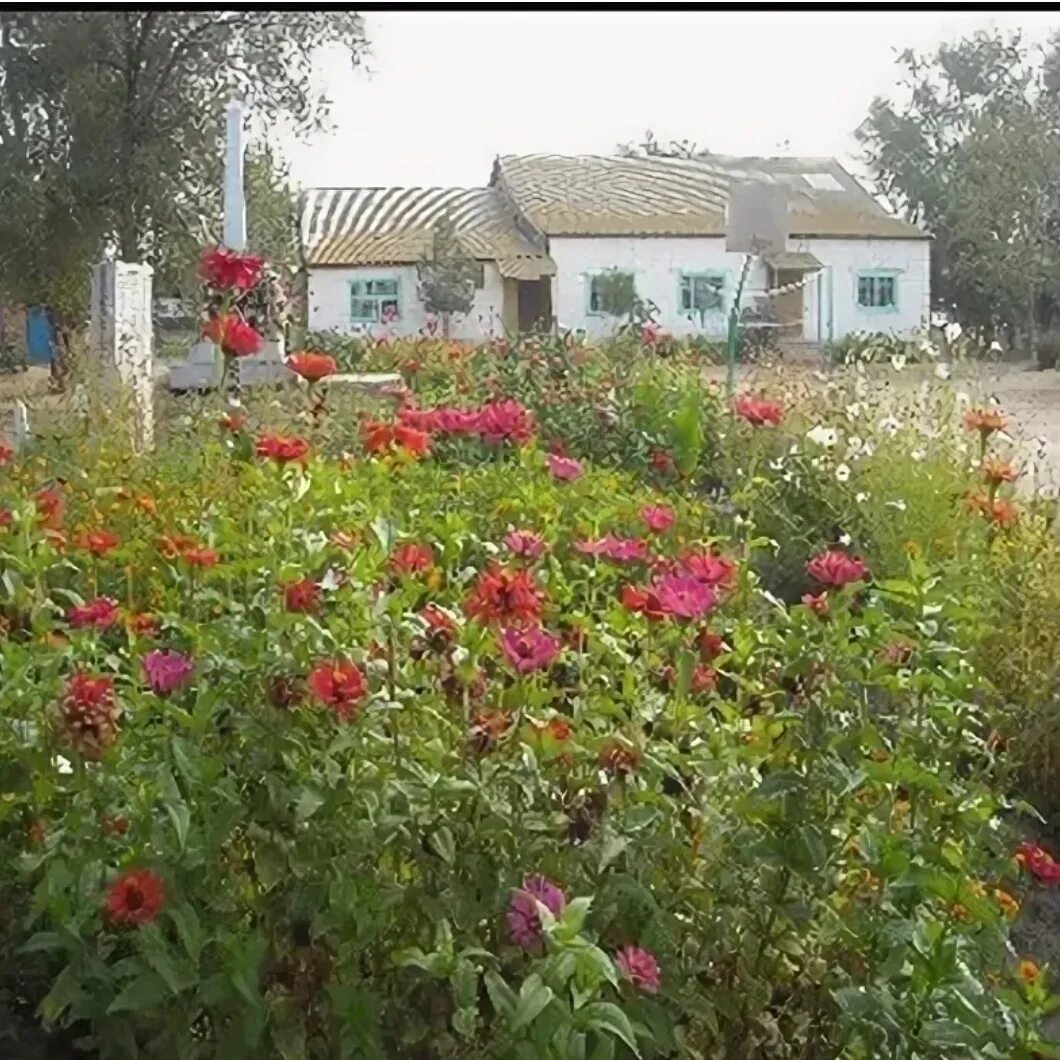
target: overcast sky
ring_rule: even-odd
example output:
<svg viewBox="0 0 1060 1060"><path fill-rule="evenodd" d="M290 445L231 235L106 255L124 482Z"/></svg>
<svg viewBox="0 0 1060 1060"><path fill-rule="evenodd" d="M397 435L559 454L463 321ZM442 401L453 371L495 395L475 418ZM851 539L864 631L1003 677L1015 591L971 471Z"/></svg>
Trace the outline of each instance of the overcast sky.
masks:
<svg viewBox="0 0 1060 1060"><path fill-rule="evenodd" d="M1021 29L1028 40L1042 42L1060 22L1060 13L998 9L994 12L657 12L377 12L365 14L371 54L365 68L352 70L341 52L321 53L318 75L334 100L335 129L304 144L282 142L296 181L303 186L484 185L493 159L499 153L611 153L618 141L638 140L649 127L661 141L687 138L718 153L833 155L850 164L858 151L852 134L875 95L892 91L898 71L893 58L902 48L929 49L991 25Z"/></svg>

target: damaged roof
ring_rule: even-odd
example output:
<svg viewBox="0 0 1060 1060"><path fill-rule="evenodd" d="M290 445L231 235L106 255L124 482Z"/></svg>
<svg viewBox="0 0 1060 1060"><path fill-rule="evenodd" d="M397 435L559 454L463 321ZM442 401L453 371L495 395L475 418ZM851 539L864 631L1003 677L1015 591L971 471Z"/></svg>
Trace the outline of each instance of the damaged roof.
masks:
<svg viewBox="0 0 1060 1060"><path fill-rule="evenodd" d="M540 154L500 156L496 159L490 184L503 190L531 224L548 236L723 236L729 185L734 181L753 180L788 186L792 237L929 238L921 229L887 212L835 159L786 157L771 158L700 155L687 159L585 155L573 156Z"/></svg>
<svg viewBox="0 0 1060 1060"><path fill-rule="evenodd" d="M465 253L478 260L496 261L503 276L528 279L554 274L555 266L545 251L518 229L511 206L496 188L315 188L304 192L301 209L301 237L306 263L309 267L417 263L430 257L433 225L448 213Z"/></svg>

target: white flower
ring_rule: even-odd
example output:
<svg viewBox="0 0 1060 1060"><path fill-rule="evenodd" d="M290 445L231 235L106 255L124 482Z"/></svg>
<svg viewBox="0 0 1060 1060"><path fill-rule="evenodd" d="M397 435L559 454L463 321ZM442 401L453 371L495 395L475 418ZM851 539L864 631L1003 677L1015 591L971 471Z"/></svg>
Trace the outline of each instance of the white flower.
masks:
<svg viewBox="0 0 1060 1060"><path fill-rule="evenodd" d="M891 436L895 435L901 427L900 421L893 417L885 417L879 421L878 425L879 429Z"/></svg>
<svg viewBox="0 0 1060 1060"><path fill-rule="evenodd" d="M831 448L838 442L838 432L833 428L826 427L823 425L819 425L808 431L806 437L810 440L826 448Z"/></svg>
<svg viewBox="0 0 1060 1060"><path fill-rule="evenodd" d="M797 455L799 451L798 443L793 443L789 450L789 455Z"/></svg>
<svg viewBox="0 0 1060 1060"><path fill-rule="evenodd" d="M325 591L333 591L339 588L341 584L341 578L338 572L335 568L329 568L326 572L320 583L321 588Z"/></svg>
<svg viewBox="0 0 1060 1060"><path fill-rule="evenodd" d="M60 755L56 757L56 765L60 774L71 774L73 771L72 762Z"/></svg>
<svg viewBox="0 0 1060 1060"><path fill-rule="evenodd" d="M1004 352L1002 347L1000 343L995 339L991 344L989 348L990 352L997 352L1001 353Z"/></svg>
<svg viewBox="0 0 1060 1060"><path fill-rule="evenodd" d="M917 448L910 453L910 457L915 461L919 462L924 460L926 457L926 451L922 448Z"/></svg>
<svg viewBox="0 0 1060 1060"><path fill-rule="evenodd" d="M893 508L899 511L905 511L907 506L905 501L902 499L897 499L892 501L887 501L887 507Z"/></svg>
<svg viewBox="0 0 1060 1060"><path fill-rule="evenodd" d="M906 356L903 354L892 354L890 358L891 364L895 371L900 371L905 367L907 360Z"/></svg>
<svg viewBox="0 0 1060 1060"><path fill-rule="evenodd" d="M961 335L963 330L958 322L952 322L945 325L943 329L947 342L955 342Z"/></svg>
<svg viewBox="0 0 1060 1060"><path fill-rule="evenodd" d="M855 456L861 452L863 444L863 440L858 436L851 436L848 440L847 458Z"/></svg>
<svg viewBox="0 0 1060 1060"><path fill-rule="evenodd" d="M866 492L860 492L855 495L855 499L857 503L862 503L869 499L870 494Z"/></svg>
<svg viewBox="0 0 1060 1060"><path fill-rule="evenodd" d="M921 341L919 349L922 353L931 358L936 358L941 354L939 348L926 339Z"/></svg>
<svg viewBox="0 0 1060 1060"><path fill-rule="evenodd" d="M940 363L935 366L934 373L940 380L946 380L951 377L952 371L950 365L944 363Z"/></svg>
<svg viewBox="0 0 1060 1060"><path fill-rule="evenodd" d="M451 650L450 657L454 666L460 666L469 656L469 650L463 647L458 645Z"/></svg>
<svg viewBox="0 0 1060 1060"><path fill-rule="evenodd" d="M858 401L846 406L845 411L847 418L852 420L858 417L862 411L862 405Z"/></svg>
<svg viewBox="0 0 1060 1060"><path fill-rule="evenodd" d="M853 539L849 534L844 532L839 538L839 543L845 547L847 547L851 544Z"/></svg>
<svg viewBox="0 0 1060 1060"><path fill-rule="evenodd" d="M846 483L849 479L851 474L851 470L847 464L841 463L836 467L835 472L836 479L841 483Z"/></svg>

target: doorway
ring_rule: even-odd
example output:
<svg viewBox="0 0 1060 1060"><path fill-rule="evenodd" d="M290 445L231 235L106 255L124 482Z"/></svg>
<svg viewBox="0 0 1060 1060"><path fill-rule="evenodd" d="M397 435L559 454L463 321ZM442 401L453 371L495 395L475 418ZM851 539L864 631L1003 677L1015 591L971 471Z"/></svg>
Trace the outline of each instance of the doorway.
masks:
<svg viewBox="0 0 1060 1060"><path fill-rule="evenodd" d="M806 277L806 273L801 270L778 269L774 271L774 287L782 287L792 284L799 283L798 288L775 295L774 300L778 321L782 326L781 337L791 339L803 339L804 287L802 283Z"/></svg>
<svg viewBox="0 0 1060 1060"><path fill-rule="evenodd" d="M550 277L544 276L533 280L518 280L517 311L518 331L525 332L550 329L552 320L551 282Z"/></svg>

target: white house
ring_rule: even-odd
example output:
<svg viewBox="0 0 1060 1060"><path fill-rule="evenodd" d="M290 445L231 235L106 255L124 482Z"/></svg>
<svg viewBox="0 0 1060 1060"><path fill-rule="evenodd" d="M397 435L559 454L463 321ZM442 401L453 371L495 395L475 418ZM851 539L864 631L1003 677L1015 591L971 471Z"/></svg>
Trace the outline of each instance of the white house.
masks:
<svg viewBox="0 0 1060 1060"><path fill-rule="evenodd" d="M601 336L618 323L601 309L602 276L615 270L630 273L637 295L656 306L658 322L673 333L722 336L744 258L725 249L726 203L731 182L749 180L787 185L789 234L787 252L755 258L745 286L743 305L771 303L786 339L818 344L854 331L909 332L928 323L930 241L920 229L887 213L835 160L808 158L737 158L709 155L689 159L534 155L498 157L487 189L314 189L305 194L302 215L303 250L308 271L310 328L411 334L421 330L427 316L417 294L416 264L429 254L433 222L448 212L466 251L482 263L481 281L471 313L452 322L452 336L472 339L554 322Z"/></svg>

